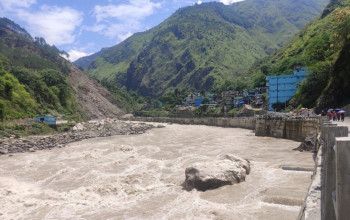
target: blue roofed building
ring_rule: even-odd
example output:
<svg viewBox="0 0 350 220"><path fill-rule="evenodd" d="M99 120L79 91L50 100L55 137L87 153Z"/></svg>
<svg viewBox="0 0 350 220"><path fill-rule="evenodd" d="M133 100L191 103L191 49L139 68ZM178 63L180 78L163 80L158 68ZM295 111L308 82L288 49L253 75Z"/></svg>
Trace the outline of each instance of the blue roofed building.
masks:
<svg viewBox="0 0 350 220"><path fill-rule="evenodd" d="M199 107L202 103L202 97L198 98L196 98L195 101L195 107Z"/></svg>
<svg viewBox="0 0 350 220"><path fill-rule="evenodd" d="M56 120L55 117L51 116L37 116L36 118L36 122L40 122L50 124L56 124Z"/></svg>
<svg viewBox="0 0 350 220"><path fill-rule="evenodd" d="M299 66L296 66L293 75L267 76L268 96L269 103L268 107L270 111L273 111L273 104L278 103L285 103L291 99L293 97L297 90L299 83L303 80L307 78L307 69L303 67Z"/></svg>

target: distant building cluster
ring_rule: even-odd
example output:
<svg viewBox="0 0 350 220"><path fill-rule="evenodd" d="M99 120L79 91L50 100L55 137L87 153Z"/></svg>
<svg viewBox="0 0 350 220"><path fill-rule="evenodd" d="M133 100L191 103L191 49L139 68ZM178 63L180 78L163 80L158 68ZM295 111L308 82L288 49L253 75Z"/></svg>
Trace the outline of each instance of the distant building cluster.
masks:
<svg viewBox="0 0 350 220"><path fill-rule="evenodd" d="M198 107L202 105L213 106L222 106L226 110L227 110L244 106L246 104L251 104L257 107L261 107L263 103L262 99L262 94L267 93L267 87L261 87L253 89L246 91L235 91L231 90L227 91L224 91L220 94L211 94L213 93L202 94L195 92L190 93L184 100L184 105L179 105L176 107L182 108L187 107Z"/></svg>
<svg viewBox="0 0 350 220"><path fill-rule="evenodd" d="M245 91L239 92L241 91L226 91L222 92L222 98L223 104L225 107L229 109L241 107L246 104L252 105L257 107L261 107L263 103L262 98L262 94L266 93L267 91L267 87L258 87L253 89Z"/></svg>
<svg viewBox="0 0 350 220"><path fill-rule="evenodd" d="M292 75L267 76L267 82L266 87L260 87L249 90L241 91L224 91L220 94L213 94L209 93L204 95L197 92L194 92L188 95L184 100L184 105L180 105L177 107L198 107L202 105L217 106L222 106L226 111L230 109L244 106L245 104L249 104L255 107L261 107L263 104L262 96L264 93L268 93L268 110L273 111L275 110L274 105L278 103L287 105L287 103L295 94L297 90L299 85L303 80L307 78L307 69L300 64L296 64ZM203 103L204 99L206 99L207 103Z"/></svg>
<svg viewBox="0 0 350 220"><path fill-rule="evenodd" d="M288 101L294 96L300 83L308 77L307 69L300 64L296 64L292 75L283 75L267 76L266 81L267 79L266 87L258 87L250 90L238 91L231 90L222 92L219 94L208 93L202 94L199 92L191 92L183 101L183 103L176 106L179 110L185 110L194 107L206 106L211 107L220 107L223 112L226 112L233 108L238 108L247 104L257 108L261 108L264 105L263 94L267 93L268 105L268 110L272 111L276 110L275 104L286 106ZM162 107L164 103L159 102L157 107Z"/></svg>
<svg viewBox="0 0 350 220"><path fill-rule="evenodd" d="M300 82L307 78L307 69L303 67L300 66L302 65L296 65L294 69L293 75L285 75L271 76L267 76L268 96L269 103L267 108L271 111L275 110L273 107L274 104L279 103L285 104L294 96L296 92Z"/></svg>

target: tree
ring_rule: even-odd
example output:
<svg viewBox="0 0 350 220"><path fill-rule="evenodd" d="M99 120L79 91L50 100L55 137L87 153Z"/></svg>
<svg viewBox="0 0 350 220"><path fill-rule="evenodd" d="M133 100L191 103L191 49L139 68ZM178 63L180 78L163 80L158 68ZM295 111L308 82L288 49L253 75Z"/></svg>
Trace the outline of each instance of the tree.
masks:
<svg viewBox="0 0 350 220"><path fill-rule="evenodd" d="M209 98L206 97L202 99L202 104L209 104L210 102Z"/></svg>
<svg viewBox="0 0 350 220"><path fill-rule="evenodd" d="M0 100L0 120L3 120L5 117L5 108L6 106L3 101Z"/></svg>
<svg viewBox="0 0 350 220"><path fill-rule="evenodd" d="M51 69L47 69L40 72L42 80L49 86L52 86L60 84L66 84L65 79L65 78L59 71Z"/></svg>
<svg viewBox="0 0 350 220"><path fill-rule="evenodd" d="M336 40L340 40L338 42L342 45L346 40L350 39L350 8L347 8L343 9L336 9L335 12L334 20L333 21L335 24L336 35L335 35L338 39Z"/></svg>
<svg viewBox="0 0 350 220"><path fill-rule="evenodd" d="M323 33L323 34L315 36L310 42L306 49L306 53L310 60L313 61L324 61L329 55L330 42L329 35L325 33Z"/></svg>
<svg viewBox="0 0 350 220"><path fill-rule="evenodd" d="M253 87L264 87L266 84L266 76L263 74L257 74L253 76Z"/></svg>
<svg viewBox="0 0 350 220"><path fill-rule="evenodd" d="M44 38L40 37L35 37L34 40L34 42L42 46L46 45L46 42Z"/></svg>
<svg viewBox="0 0 350 220"><path fill-rule="evenodd" d="M260 69L261 71L264 75L268 75L271 71L271 70L270 66L266 65L262 65Z"/></svg>
<svg viewBox="0 0 350 220"><path fill-rule="evenodd" d="M11 100L12 98L12 92L13 86L10 81L5 81L4 92L5 97Z"/></svg>

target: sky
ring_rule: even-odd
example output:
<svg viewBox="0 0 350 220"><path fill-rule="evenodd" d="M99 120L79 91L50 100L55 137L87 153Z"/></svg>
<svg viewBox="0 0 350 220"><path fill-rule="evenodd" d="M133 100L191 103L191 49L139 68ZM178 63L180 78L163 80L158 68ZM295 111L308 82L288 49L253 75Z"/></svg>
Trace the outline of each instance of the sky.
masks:
<svg viewBox="0 0 350 220"><path fill-rule="evenodd" d="M8 18L27 30L34 37L43 37L49 45L54 45L61 50L68 52L70 61L74 61L80 57L89 55L99 51L103 48L113 46L121 42L135 33L144 31L156 26L169 17L179 8L212 1L214 0L0 0L0 16ZM243 0L215 0L226 4L230 4Z"/></svg>

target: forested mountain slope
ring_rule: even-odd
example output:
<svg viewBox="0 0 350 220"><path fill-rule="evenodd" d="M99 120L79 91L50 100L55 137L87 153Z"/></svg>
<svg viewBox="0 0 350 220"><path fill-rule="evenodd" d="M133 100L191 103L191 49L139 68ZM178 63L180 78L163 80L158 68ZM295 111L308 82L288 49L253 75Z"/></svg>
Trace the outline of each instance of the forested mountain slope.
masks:
<svg viewBox="0 0 350 220"><path fill-rule="evenodd" d="M308 68L309 78L302 83L294 98L290 103L295 107L316 107L316 111L318 112L326 108L349 104L350 98L350 0L331 0L329 4L322 13L320 17L304 28L283 48L278 51L274 54L256 63L250 71L256 74L267 75L271 75L290 74L295 63L301 63Z"/></svg>
<svg viewBox="0 0 350 220"><path fill-rule="evenodd" d="M77 69L69 62L60 56L66 53L58 50L55 46L48 45L43 38L37 38L33 39L25 30L13 22L6 18L0 18L0 120L9 119L32 117L39 114L51 114L60 115L68 119L72 119L76 120L116 116L121 114L121 110L115 104L119 101L99 84ZM91 105L91 101L96 101L92 104ZM79 86L76 82L80 82ZM84 99L80 98L84 95Z"/></svg>
<svg viewBox="0 0 350 220"><path fill-rule="evenodd" d="M248 0L232 5L225 5L215 2L197 5L180 9L166 20L156 27L145 32L136 34L114 47L106 48L94 55L80 59L73 64L85 69L89 75L101 80L106 79L115 81L117 84L125 86L129 91L137 91L140 95L156 97L161 95L166 91L176 88L190 90L209 90L220 87L228 80L234 80L241 75L257 60L273 52L282 46L301 28L318 16L329 0ZM238 81L237 85L246 83L243 81Z"/></svg>

